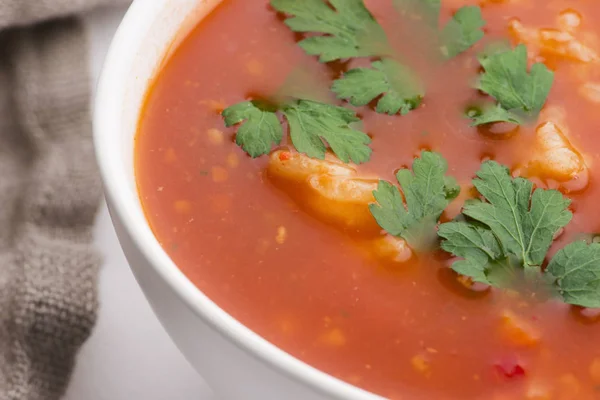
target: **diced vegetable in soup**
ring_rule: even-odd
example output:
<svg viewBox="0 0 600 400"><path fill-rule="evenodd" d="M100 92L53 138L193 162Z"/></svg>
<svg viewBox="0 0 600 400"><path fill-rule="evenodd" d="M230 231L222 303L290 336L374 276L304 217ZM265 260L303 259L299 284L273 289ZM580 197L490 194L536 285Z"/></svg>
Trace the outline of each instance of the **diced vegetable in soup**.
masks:
<svg viewBox="0 0 600 400"><path fill-rule="evenodd" d="M600 181L595 171L600 153L600 3L592 0L225 0L190 33L156 76L141 116L135 152L139 193L150 224L161 245L191 281L228 313L288 353L346 382L390 399L520 399L535 400L600 399L600 239Z"/></svg>

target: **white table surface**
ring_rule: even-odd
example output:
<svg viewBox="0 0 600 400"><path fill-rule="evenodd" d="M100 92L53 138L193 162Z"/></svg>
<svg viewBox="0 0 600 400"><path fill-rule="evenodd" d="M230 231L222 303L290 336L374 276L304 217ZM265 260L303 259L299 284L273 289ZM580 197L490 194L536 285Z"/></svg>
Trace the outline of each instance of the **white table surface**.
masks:
<svg viewBox="0 0 600 400"><path fill-rule="evenodd" d="M120 248L104 204L98 216L95 232L97 246L105 257L100 276L99 294L101 305L97 325L91 337L82 349L72 381L65 400L216 400L206 385L178 351L156 319L130 271L125 258ZM91 13L86 17L92 49L91 58L92 78L96 81L111 38L125 10L104 10Z"/></svg>

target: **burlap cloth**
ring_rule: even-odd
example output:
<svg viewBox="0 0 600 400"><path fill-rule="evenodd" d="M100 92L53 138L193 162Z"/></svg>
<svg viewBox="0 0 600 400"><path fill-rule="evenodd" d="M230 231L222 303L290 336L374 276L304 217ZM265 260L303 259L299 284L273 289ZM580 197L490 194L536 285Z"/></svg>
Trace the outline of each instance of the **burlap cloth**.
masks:
<svg viewBox="0 0 600 400"><path fill-rule="evenodd" d="M101 185L97 174L92 145L90 115L90 82L86 49L87 45L84 28L73 15L96 6L123 3L127 0L0 0L0 400L51 400L60 398L64 392L73 368L77 351L89 335L95 321L98 304L96 294L96 277L100 259L93 249L91 229L101 196Z"/></svg>

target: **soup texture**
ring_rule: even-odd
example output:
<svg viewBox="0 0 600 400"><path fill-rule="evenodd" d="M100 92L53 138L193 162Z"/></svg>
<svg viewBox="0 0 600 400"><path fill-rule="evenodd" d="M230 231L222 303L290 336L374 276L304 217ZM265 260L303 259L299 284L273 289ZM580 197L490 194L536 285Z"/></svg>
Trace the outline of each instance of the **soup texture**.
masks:
<svg viewBox="0 0 600 400"><path fill-rule="evenodd" d="M140 119L135 151L137 188L151 228L167 253L197 287L239 321L292 355L340 379L389 399L600 399L600 246L594 234L600 230L600 181L595 171L600 159L600 3L594 0L441 0L310 0L225 0L191 32L165 64L149 90Z"/></svg>

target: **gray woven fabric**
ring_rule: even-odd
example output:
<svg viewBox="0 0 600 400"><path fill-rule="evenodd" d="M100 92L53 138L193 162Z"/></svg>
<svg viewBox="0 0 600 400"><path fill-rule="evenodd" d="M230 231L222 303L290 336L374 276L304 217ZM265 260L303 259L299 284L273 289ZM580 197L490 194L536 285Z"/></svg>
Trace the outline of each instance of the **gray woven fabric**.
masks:
<svg viewBox="0 0 600 400"><path fill-rule="evenodd" d="M132 0L0 0L0 28L11 27L22 25L26 25L53 18L63 17L85 11L100 6L107 6L127 3Z"/></svg>
<svg viewBox="0 0 600 400"><path fill-rule="evenodd" d="M90 88L84 30L79 22L72 18L48 20L104 3L109 4L119 0L0 0L0 400L51 400L60 398L64 392L73 368L77 351L88 336L95 322L97 305L96 280L99 258L91 246L92 240L91 230L101 195L101 189L93 154L89 108Z"/></svg>

